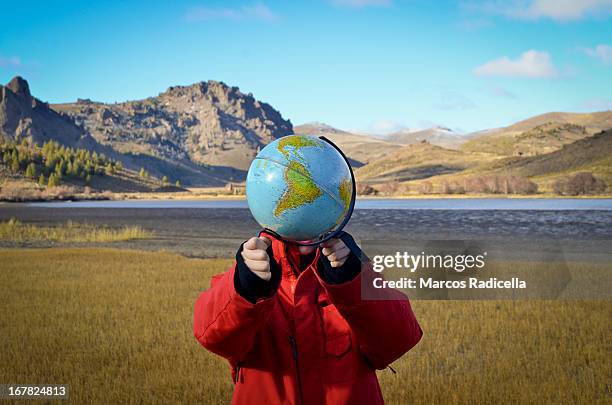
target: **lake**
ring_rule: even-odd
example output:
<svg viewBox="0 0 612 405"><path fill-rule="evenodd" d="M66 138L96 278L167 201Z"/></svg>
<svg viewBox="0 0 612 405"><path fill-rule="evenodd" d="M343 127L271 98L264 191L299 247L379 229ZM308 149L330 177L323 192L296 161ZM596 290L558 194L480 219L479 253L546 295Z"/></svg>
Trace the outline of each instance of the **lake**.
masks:
<svg viewBox="0 0 612 405"><path fill-rule="evenodd" d="M537 210L554 211L599 210L612 211L612 199L516 199L494 198L452 199L369 199L357 199L356 210L367 209L396 209L419 210ZM33 207L58 208L185 208L191 209L204 208L248 208L246 200L214 200L131 200L109 201L44 202L26 204Z"/></svg>
<svg viewBox="0 0 612 405"><path fill-rule="evenodd" d="M486 248L497 257L513 255L514 259L561 260L612 262L612 199L369 199L358 199L357 207L346 230L360 240L412 241L453 240L473 241ZM127 200L123 201L89 201L21 204L0 204L0 221L16 218L28 223L51 225L73 221L118 227L126 225L138 225L155 232L155 238L108 245L135 249L172 250L189 256L208 257L232 257L242 241L257 233L260 227L253 219L245 200Z"/></svg>

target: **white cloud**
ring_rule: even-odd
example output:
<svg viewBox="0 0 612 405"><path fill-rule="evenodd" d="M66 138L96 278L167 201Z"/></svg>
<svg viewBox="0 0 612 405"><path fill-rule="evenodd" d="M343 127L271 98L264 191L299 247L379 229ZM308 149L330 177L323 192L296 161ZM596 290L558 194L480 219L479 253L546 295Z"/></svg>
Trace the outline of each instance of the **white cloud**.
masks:
<svg viewBox="0 0 612 405"><path fill-rule="evenodd" d="M547 18L559 21L566 21L579 20L589 16L598 16L612 11L612 0L515 0L511 1L495 0L489 1L474 1L463 4L465 8L490 14L497 15L502 15L510 18L530 20L536 20L542 18Z"/></svg>
<svg viewBox="0 0 612 405"><path fill-rule="evenodd" d="M600 60L605 64L612 64L612 46L605 44L600 44L593 48L581 48L585 53L590 56Z"/></svg>
<svg viewBox="0 0 612 405"><path fill-rule="evenodd" d="M506 56L487 62L475 68L474 73L478 76L496 76L519 77L536 78L553 77L557 76L557 72L548 53L535 50L528 50L521 55L518 59L512 60Z"/></svg>
<svg viewBox="0 0 612 405"><path fill-rule="evenodd" d="M262 3L251 4L233 8L223 7L208 7L202 6L198 7L194 7L188 10L185 16L186 21L202 21L219 19L236 20L254 20L273 21L277 19L278 17L272 10Z"/></svg>
<svg viewBox="0 0 612 405"><path fill-rule="evenodd" d="M393 2L390 0L331 0L331 3L338 6L345 6L349 7L360 8L370 6L390 6Z"/></svg>
<svg viewBox="0 0 612 405"><path fill-rule="evenodd" d="M19 57L14 56L12 57L1 57L0 55L0 68L12 68L19 67L23 66L23 65Z"/></svg>

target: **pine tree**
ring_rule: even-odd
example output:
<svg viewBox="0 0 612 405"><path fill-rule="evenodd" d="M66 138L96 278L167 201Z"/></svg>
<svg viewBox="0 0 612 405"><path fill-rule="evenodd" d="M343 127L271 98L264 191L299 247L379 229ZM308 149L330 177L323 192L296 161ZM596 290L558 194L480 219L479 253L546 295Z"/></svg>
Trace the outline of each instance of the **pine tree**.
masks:
<svg viewBox="0 0 612 405"><path fill-rule="evenodd" d="M176 180L175 185L177 187L181 187L181 184L179 180Z"/></svg>
<svg viewBox="0 0 612 405"><path fill-rule="evenodd" d="M43 186L47 184L47 181L44 174L42 172L38 180L38 184L41 186Z"/></svg>
<svg viewBox="0 0 612 405"><path fill-rule="evenodd" d="M55 187L59 185L60 184L60 180L59 179L55 173L52 173L49 177L48 183L48 187Z"/></svg>
<svg viewBox="0 0 612 405"><path fill-rule="evenodd" d="M31 163L27 166L25 174L26 177L34 179L36 176L36 165L33 163Z"/></svg>
<svg viewBox="0 0 612 405"><path fill-rule="evenodd" d="M19 159L15 156L17 155L13 155L11 166L12 171L14 172L18 172L20 168Z"/></svg>
<svg viewBox="0 0 612 405"><path fill-rule="evenodd" d="M144 179L145 177L146 179L146 173L145 169L141 167L139 174L140 177Z"/></svg>
<svg viewBox="0 0 612 405"><path fill-rule="evenodd" d="M90 174L88 174L85 179L85 184L87 185L91 185L92 177Z"/></svg>
<svg viewBox="0 0 612 405"><path fill-rule="evenodd" d="M72 175L75 177L79 177L81 172L82 168L78 160L73 163L73 168Z"/></svg>
<svg viewBox="0 0 612 405"><path fill-rule="evenodd" d="M9 164L10 161L11 163L11 156L9 152L7 151L5 151L3 157L3 161L5 164Z"/></svg>
<svg viewBox="0 0 612 405"><path fill-rule="evenodd" d="M163 184L165 185L169 184L169 180L167 176L163 176L162 181Z"/></svg>
<svg viewBox="0 0 612 405"><path fill-rule="evenodd" d="M106 165L105 170L106 174L109 175L113 175L114 173L114 169L111 163L110 162Z"/></svg>
<svg viewBox="0 0 612 405"><path fill-rule="evenodd" d="M55 169L55 171L58 176L61 176L65 174L65 165L63 160L61 160L56 164Z"/></svg>
<svg viewBox="0 0 612 405"><path fill-rule="evenodd" d="M123 166L121 162L116 162L115 167L117 171L121 171L123 170Z"/></svg>

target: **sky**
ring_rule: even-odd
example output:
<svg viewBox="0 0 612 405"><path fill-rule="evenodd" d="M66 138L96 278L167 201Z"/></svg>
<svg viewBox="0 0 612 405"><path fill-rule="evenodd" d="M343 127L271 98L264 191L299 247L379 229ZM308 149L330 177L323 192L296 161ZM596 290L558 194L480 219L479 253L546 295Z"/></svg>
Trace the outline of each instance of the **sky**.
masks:
<svg viewBox="0 0 612 405"><path fill-rule="evenodd" d="M403 128L423 128L441 124L463 133L508 125L519 120L550 111L596 111L612 109L612 0L529 0L419 1L415 0L207 1L107 1L101 2L48 1L0 2L0 12L4 17L0 29L0 83L6 83L17 74L26 78L35 97L53 103L86 98L106 102L133 100L156 95L174 85L186 85L211 79L223 81L272 105L295 125L316 120L343 129L383 134Z"/></svg>

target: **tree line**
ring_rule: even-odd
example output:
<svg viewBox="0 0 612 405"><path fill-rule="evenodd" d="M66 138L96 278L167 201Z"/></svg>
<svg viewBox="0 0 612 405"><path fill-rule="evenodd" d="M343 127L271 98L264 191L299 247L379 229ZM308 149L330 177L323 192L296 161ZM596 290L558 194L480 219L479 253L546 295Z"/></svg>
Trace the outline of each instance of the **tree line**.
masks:
<svg viewBox="0 0 612 405"><path fill-rule="evenodd" d="M37 181L40 185L52 187L60 185L65 179L82 180L86 185L90 184L94 176L112 175L123 170L122 163L111 159L94 151L93 153L86 149L80 148L65 147L56 141L47 141L41 147L35 143L30 143L26 138L20 142L12 141L0 143L0 153L3 163L9 167L14 174L22 173L26 177Z"/></svg>
<svg viewBox="0 0 612 405"><path fill-rule="evenodd" d="M357 183L357 193L361 195L389 195L406 194L411 190L421 194L515 194L522 195L537 194L539 185L525 177L507 174L493 174L489 175L467 177L462 179L444 181L435 185L430 180L425 180L413 186L395 181L387 182L375 188L369 185L361 183ZM576 174L561 178L553 183L553 192L559 195L575 196L601 194L605 192L607 188L606 183L589 172L581 172Z"/></svg>

